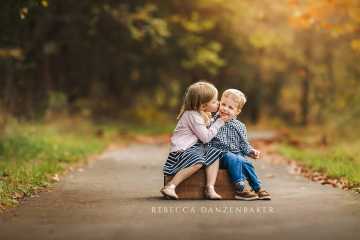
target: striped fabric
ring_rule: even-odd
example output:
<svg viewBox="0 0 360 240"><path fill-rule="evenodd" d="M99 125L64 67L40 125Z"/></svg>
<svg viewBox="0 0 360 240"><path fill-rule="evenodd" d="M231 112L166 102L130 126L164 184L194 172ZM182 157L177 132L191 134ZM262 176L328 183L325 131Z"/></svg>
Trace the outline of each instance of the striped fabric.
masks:
<svg viewBox="0 0 360 240"><path fill-rule="evenodd" d="M202 164L206 166L210 165L217 160L222 157L223 151L210 146L207 144L203 144L199 142L184 151L170 152L168 157L163 167L163 171L165 175L175 175L179 171L185 168L190 167L196 164Z"/></svg>

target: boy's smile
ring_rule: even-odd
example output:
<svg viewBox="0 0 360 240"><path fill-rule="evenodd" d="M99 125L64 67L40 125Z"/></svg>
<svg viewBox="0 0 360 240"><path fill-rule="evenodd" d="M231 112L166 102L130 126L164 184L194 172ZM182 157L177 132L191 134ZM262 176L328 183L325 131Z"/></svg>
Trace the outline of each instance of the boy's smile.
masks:
<svg viewBox="0 0 360 240"><path fill-rule="evenodd" d="M240 112L239 107L237 102L235 101L230 97L228 97L222 96L220 103L219 112L220 116L226 116L230 118L231 119L236 117Z"/></svg>

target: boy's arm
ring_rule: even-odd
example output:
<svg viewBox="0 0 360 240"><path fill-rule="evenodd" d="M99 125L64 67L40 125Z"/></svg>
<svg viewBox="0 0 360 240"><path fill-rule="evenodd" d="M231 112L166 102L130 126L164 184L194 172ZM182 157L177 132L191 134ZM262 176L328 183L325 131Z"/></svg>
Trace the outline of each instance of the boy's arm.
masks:
<svg viewBox="0 0 360 240"><path fill-rule="evenodd" d="M240 127L237 128L237 131L240 136L240 147L243 154L247 156L251 157L253 156L252 153L254 149L253 148L248 140L247 131L245 124L241 124Z"/></svg>

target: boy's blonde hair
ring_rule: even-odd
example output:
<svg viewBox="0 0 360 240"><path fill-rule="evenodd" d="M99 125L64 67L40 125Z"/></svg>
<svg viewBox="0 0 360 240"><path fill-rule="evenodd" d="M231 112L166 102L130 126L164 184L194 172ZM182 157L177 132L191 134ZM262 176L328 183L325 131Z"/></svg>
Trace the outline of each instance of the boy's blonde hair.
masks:
<svg viewBox="0 0 360 240"><path fill-rule="evenodd" d="M202 81L200 81L190 85L185 92L184 101L179 114L178 115L177 119L179 119L185 111L190 110L200 111L201 104L205 104L209 102L215 97L218 95L218 91L216 87L212 84L208 82ZM204 120L207 121L207 119Z"/></svg>
<svg viewBox="0 0 360 240"><path fill-rule="evenodd" d="M237 89L228 89L223 92L222 97L229 97L238 104L238 110L242 110L243 106L244 106L247 100L246 97L244 93Z"/></svg>

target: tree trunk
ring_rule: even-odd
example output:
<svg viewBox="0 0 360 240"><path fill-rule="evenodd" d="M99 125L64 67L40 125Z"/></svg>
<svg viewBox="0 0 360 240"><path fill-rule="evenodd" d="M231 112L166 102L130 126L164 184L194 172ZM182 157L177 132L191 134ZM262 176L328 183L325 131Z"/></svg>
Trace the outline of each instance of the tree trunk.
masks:
<svg viewBox="0 0 360 240"><path fill-rule="evenodd" d="M301 102L301 125L303 126L307 126L308 124L309 106L309 100L310 82L310 76L309 69L306 69L304 79L302 80L301 89L302 93Z"/></svg>
<svg viewBox="0 0 360 240"><path fill-rule="evenodd" d="M310 108L309 101L310 91L311 71L310 67L312 63L312 43L311 32L307 32L306 34L305 43L305 62L306 60L304 72L305 73L303 79L301 83L301 99L300 103L301 107L301 125L303 126L307 126L309 122L309 116Z"/></svg>

